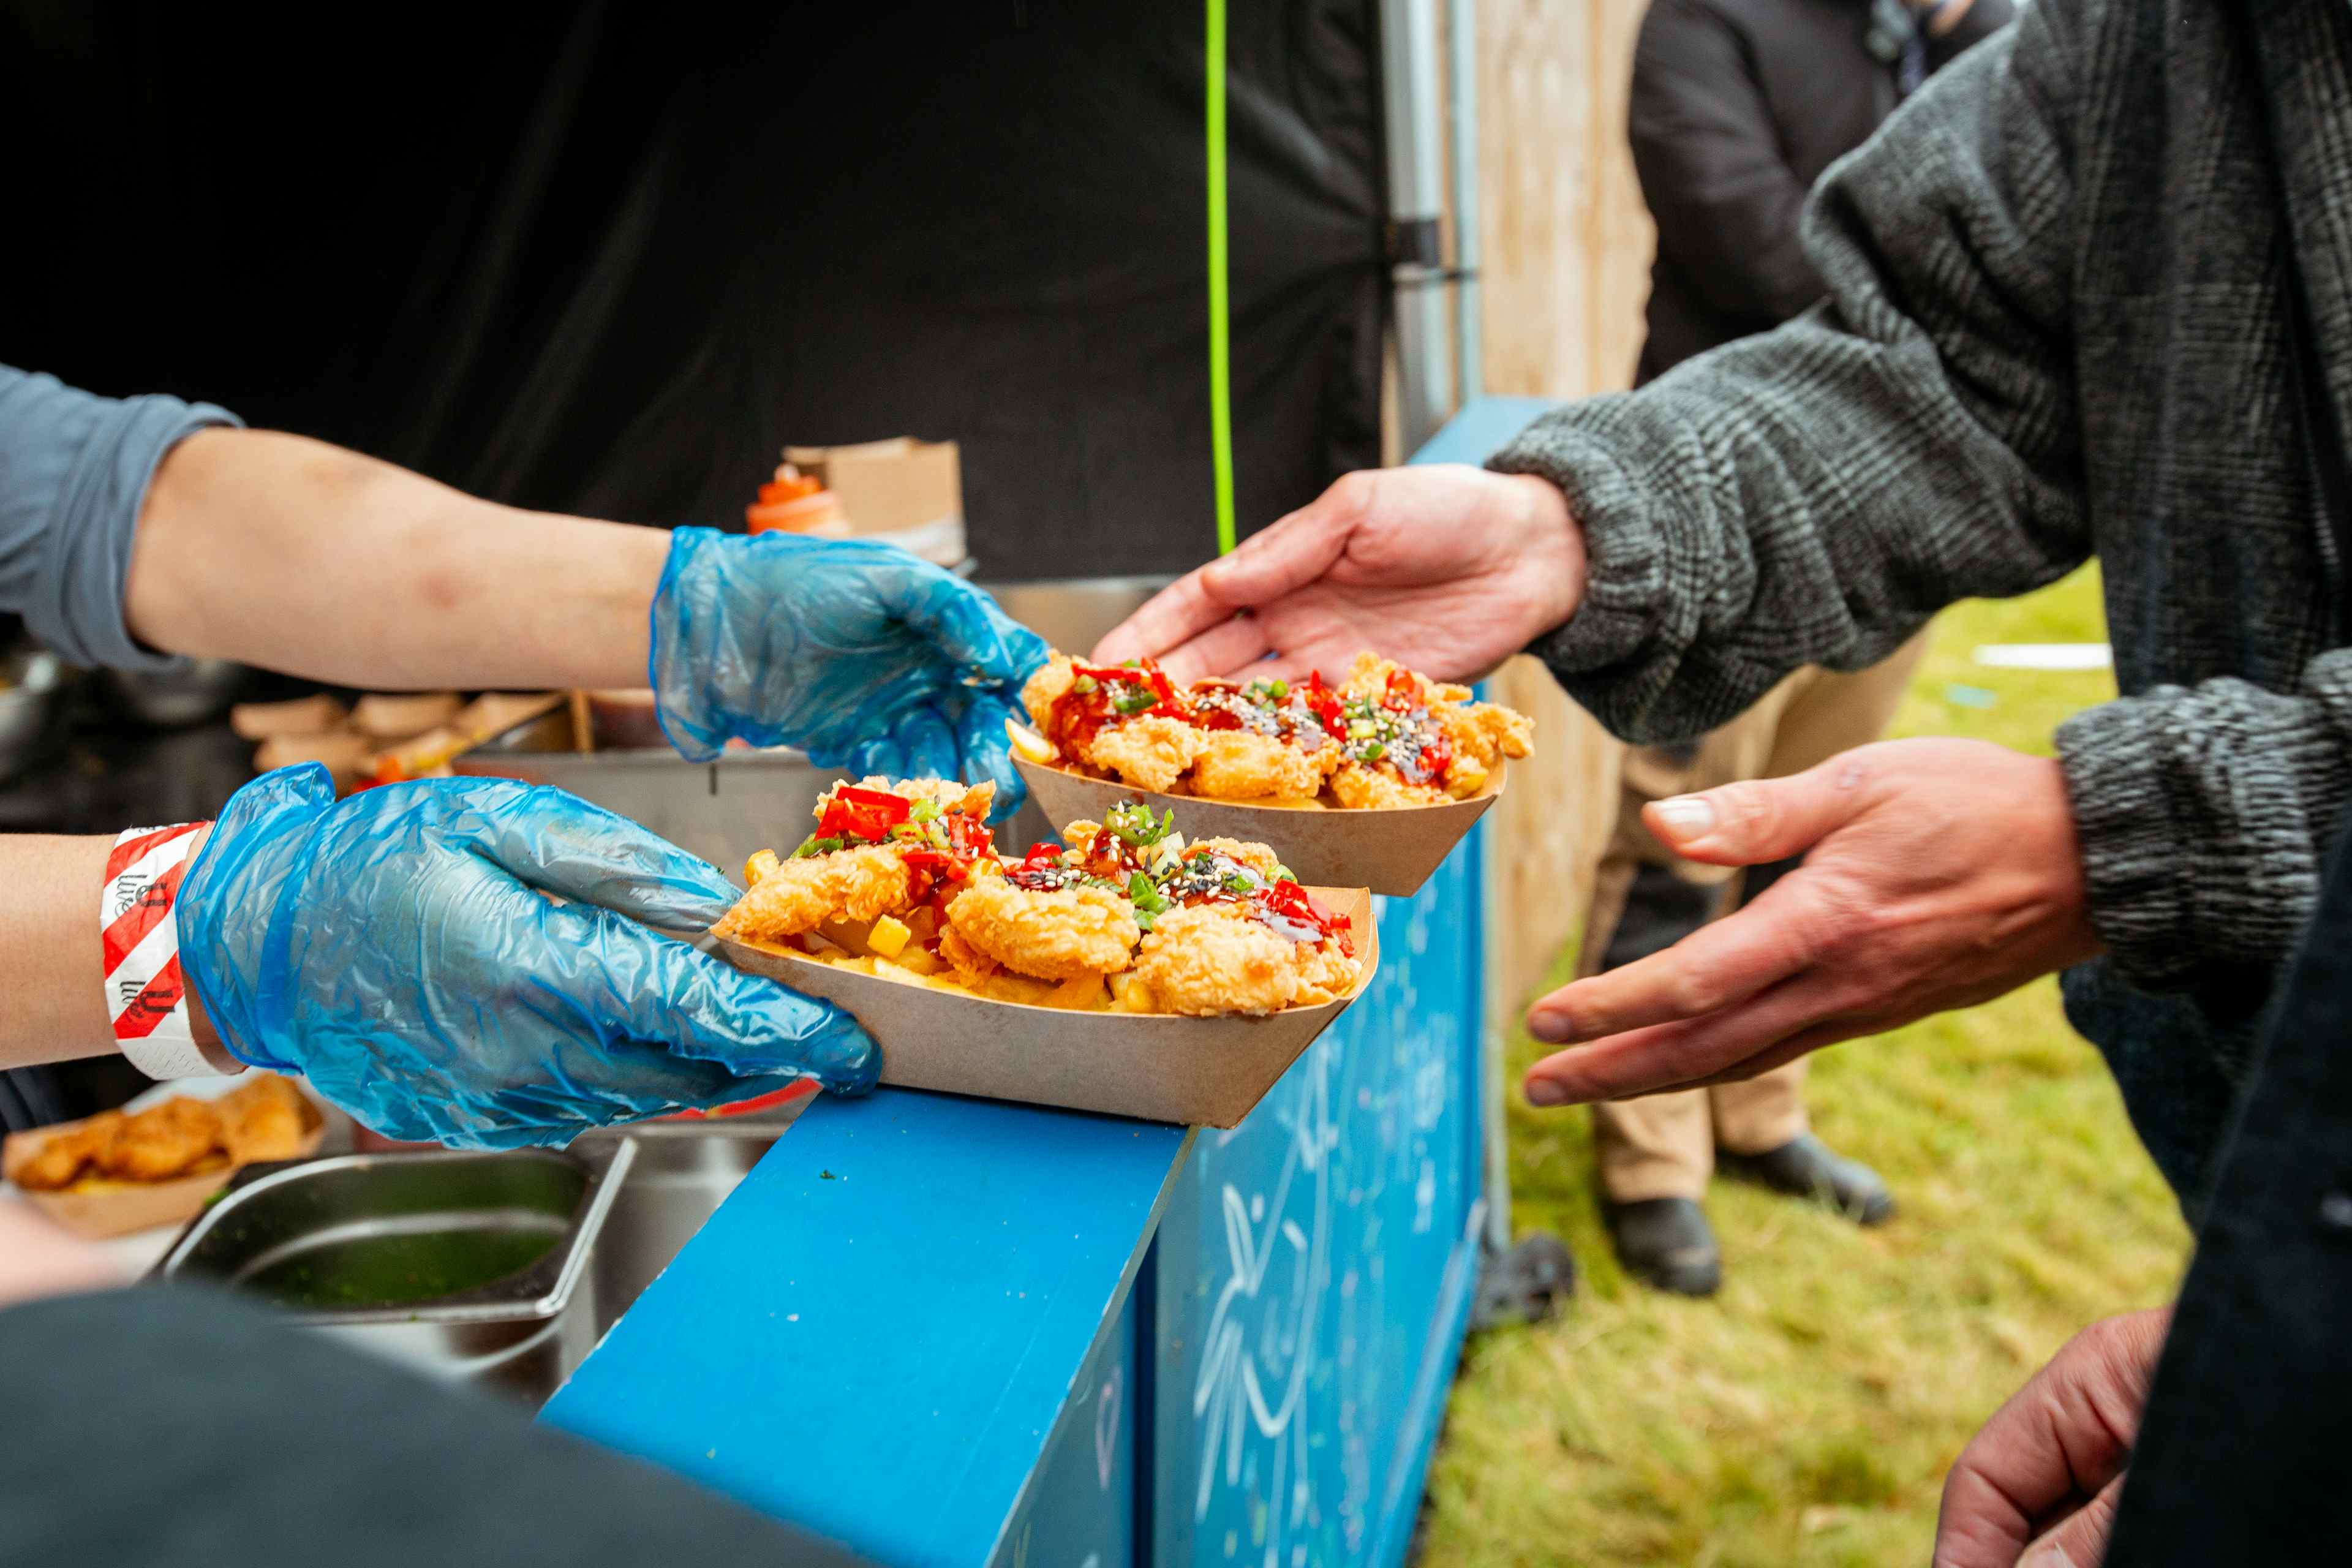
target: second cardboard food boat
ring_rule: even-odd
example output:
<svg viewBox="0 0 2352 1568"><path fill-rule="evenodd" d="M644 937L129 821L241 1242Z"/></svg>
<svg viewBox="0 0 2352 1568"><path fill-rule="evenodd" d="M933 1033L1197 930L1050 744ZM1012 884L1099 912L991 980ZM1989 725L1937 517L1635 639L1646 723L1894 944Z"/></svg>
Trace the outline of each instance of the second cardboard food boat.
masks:
<svg viewBox="0 0 2352 1568"><path fill-rule="evenodd" d="M871 780L827 794L814 831L788 857L755 856L745 872L753 888L709 940L729 962L845 1006L883 1047L883 1082L1223 1128L1235 1125L1373 980L1380 958L1373 892L1413 894L1502 791L1505 758L1528 754L1526 719L1367 655L1344 683L1204 682L1180 691L1155 667L1087 668L1058 655L1024 696L1045 734L1014 730L1016 765L1066 846L1040 845L1020 862L1000 857L980 820L990 802L984 790ZM1202 798L1242 780L1260 799Z"/></svg>

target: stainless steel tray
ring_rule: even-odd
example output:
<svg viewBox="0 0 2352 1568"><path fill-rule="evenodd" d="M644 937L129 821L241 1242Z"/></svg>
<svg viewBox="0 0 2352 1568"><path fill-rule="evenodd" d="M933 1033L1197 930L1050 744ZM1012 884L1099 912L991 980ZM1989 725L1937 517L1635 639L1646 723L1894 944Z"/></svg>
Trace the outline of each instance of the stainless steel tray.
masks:
<svg viewBox="0 0 2352 1568"><path fill-rule="evenodd" d="M475 1247L545 1237L546 1251L510 1272L436 1294L411 1275L404 1284L425 1290L422 1296L354 1287L347 1302L293 1304L283 1309L291 1320L453 1380L494 1386L537 1403L553 1392L593 1346L599 1331L591 1262L597 1238L637 1152L633 1140L617 1137L569 1152L456 1152L349 1155L240 1172L222 1198L189 1226L153 1271L166 1284L200 1280L250 1289L265 1279L302 1270L363 1247L381 1254L387 1239L467 1237Z"/></svg>

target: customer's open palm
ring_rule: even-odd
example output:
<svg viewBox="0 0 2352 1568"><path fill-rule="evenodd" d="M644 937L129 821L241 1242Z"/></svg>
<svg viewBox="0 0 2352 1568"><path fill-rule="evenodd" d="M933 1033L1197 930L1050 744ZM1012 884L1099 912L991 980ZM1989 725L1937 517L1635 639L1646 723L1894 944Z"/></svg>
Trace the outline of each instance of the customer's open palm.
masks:
<svg viewBox="0 0 2352 1568"><path fill-rule="evenodd" d="M1454 465L1432 465L1349 474L1312 502L1245 542L1234 553L1190 573L1154 597L1096 647L1097 662L1153 656L1179 680L1242 673L1288 678L1317 668L1336 676L1367 648L1442 679L1474 679L1569 617L1580 596L1585 567L1582 540L1561 493L1544 480Z"/></svg>

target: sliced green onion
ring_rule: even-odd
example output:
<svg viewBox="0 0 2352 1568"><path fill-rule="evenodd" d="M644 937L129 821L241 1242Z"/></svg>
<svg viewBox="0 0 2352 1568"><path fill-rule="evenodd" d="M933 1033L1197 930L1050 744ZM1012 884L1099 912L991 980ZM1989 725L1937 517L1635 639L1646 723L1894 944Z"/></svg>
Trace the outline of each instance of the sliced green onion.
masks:
<svg viewBox="0 0 2352 1568"><path fill-rule="evenodd" d="M909 822L916 824L929 823L940 816L940 809L935 801L927 798L915 801L910 810Z"/></svg>

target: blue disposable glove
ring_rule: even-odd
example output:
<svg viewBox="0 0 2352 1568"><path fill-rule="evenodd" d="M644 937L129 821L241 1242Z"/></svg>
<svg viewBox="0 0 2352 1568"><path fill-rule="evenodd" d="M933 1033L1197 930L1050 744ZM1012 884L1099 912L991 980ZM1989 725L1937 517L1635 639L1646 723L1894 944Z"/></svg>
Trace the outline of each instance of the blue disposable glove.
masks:
<svg viewBox="0 0 2352 1568"><path fill-rule="evenodd" d="M702 528L677 530L652 610L651 674L661 726L677 750L691 760L709 761L730 738L803 749L819 767L900 777L938 777L997 784L995 820L1008 816L1024 796L1003 724L1017 712L1019 688L1048 655L1042 638L1006 617L987 594L899 549L866 542L814 540L779 531L742 538Z"/></svg>
<svg viewBox="0 0 2352 1568"><path fill-rule="evenodd" d="M716 870L624 819L554 789L489 778L434 780L384 786L337 802L328 772L314 763L267 773L236 793L187 873L176 903L184 973L229 1051L249 1065L299 1074L368 1127L393 1138L472 1147L562 1145L587 1128L755 1097L811 1075L833 1090L864 1092L879 1076L879 1052L845 1012L731 967L649 927L688 932L708 927L732 903L736 890Z"/></svg>

